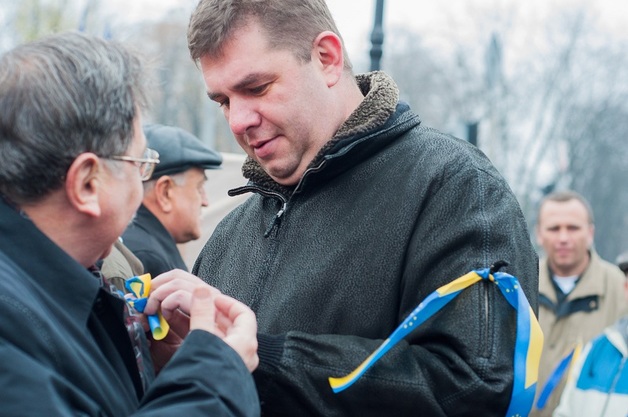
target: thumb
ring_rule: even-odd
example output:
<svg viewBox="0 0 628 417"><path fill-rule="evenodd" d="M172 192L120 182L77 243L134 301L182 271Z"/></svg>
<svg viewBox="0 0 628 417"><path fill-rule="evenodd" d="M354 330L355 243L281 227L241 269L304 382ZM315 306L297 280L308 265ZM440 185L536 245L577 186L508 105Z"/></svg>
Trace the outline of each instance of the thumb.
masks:
<svg viewBox="0 0 628 417"><path fill-rule="evenodd" d="M193 290L190 311L190 330L201 329L213 333L215 329L215 319L216 313L213 296L209 287L200 287Z"/></svg>

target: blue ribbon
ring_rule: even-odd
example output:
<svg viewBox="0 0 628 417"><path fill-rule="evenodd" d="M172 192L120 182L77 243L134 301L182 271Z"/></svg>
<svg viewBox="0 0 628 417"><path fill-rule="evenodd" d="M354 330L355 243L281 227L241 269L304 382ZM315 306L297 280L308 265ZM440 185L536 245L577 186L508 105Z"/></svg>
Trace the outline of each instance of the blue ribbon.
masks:
<svg viewBox="0 0 628 417"><path fill-rule="evenodd" d="M516 277L505 273L496 272L492 274L489 268L472 271L441 287L426 297L382 344L353 371L346 376L338 378L330 377L329 382L335 394L349 388L354 383L380 358L397 343L417 327L431 317L458 295L465 289L481 280L487 280L496 284L502 294L517 313L517 326L514 356L514 380L510 403L506 417L522 417L528 415L533 405L538 377L538 370L543 342L543 335L535 315Z"/></svg>
<svg viewBox="0 0 628 417"><path fill-rule="evenodd" d="M551 395L562 380L566 370L570 368L570 365L578 358L581 348L581 344L579 343L567 353L553 370L542 389L536 404L537 409L541 410L545 407Z"/></svg>

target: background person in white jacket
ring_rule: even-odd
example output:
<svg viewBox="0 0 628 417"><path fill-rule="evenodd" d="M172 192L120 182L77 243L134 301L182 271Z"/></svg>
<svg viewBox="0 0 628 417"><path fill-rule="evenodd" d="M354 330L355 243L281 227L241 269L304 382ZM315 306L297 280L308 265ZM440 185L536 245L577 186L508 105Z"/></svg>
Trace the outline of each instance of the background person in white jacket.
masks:
<svg viewBox="0 0 628 417"><path fill-rule="evenodd" d="M553 417L628 417L628 315L625 315L614 324L605 329L602 334L587 344L578 360L574 365L563 393L559 405L554 412ZM623 288L628 302L628 277Z"/></svg>

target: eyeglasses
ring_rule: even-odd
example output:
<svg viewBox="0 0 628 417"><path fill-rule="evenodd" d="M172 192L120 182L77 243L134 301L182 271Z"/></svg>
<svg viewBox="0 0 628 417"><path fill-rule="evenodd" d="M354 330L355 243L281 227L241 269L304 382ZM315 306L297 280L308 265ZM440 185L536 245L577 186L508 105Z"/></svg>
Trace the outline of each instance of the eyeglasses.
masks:
<svg viewBox="0 0 628 417"><path fill-rule="evenodd" d="M139 169L142 181L146 181L150 179L151 176L154 171L156 164L160 163L159 157L159 153L153 149L147 148L142 156L142 158L138 158L124 155L120 156L113 156L105 158L106 159L116 160L130 162L134 163Z"/></svg>

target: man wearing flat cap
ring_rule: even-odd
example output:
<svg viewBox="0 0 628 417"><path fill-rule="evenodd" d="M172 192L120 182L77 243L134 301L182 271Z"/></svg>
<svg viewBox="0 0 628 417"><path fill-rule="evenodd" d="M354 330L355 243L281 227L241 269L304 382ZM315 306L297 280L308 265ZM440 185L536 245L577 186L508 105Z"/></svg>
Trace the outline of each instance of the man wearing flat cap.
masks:
<svg viewBox="0 0 628 417"><path fill-rule="evenodd" d="M150 273L152 277L176 268L188 270L176 245L197 239L201 236L200 216L202 207L208 206L208 200L204 190L206 180L205 169L217 169L222 163L221 155L207 147L195 136L181 128L163 125L151 124L143 127L148 147L158 151L160 160L149 180L144 182L144 194L142 203L133 221L123 234L124 244L141 260L146 273Z"/></svg>

